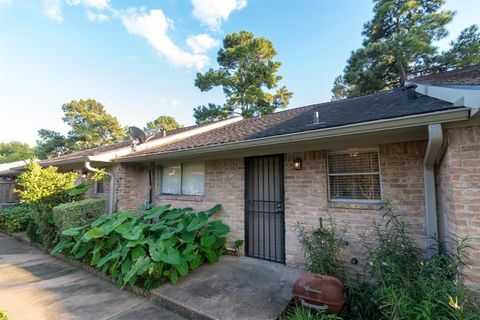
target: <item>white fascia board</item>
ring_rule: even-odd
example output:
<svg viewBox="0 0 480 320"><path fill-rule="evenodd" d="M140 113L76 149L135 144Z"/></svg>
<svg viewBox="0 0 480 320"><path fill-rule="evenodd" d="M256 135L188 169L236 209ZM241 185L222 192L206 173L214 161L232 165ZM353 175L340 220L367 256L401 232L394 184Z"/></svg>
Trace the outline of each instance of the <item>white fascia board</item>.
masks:
<svg viewBox="0 0 480 320"><path fill-rule="evenodd" d="M93 156L89 157L91 161L108 162L116 158L121 157L151 148L157 147L162 145L167 144L193 136L199 134L242 120L242 117L236 117L220 121L214 122L213 123L167 136L148 141L144 143L135 146L135 150L134 152L132 146L129 146L109 151L104 153L100 153Z"/></svg>
<svg viewBox="0 0 480 320"><path fill-rule="evenodd" d="M416 83L411 81L406 83L413 84L417 85L416 92L425 95L435 98L450 102L455 104L461 106L478 109L480 106L480 85L439 85Z"/></svg>
<svg viewBox="0 0 480 320"><path fill-rule="evenodd" d="M448 110L390 119L379 120L330 128L307 131L268 137L208 146L184 150L180 150L140 156L132 156L117 160L117 162L128 162L149 161L153 160L196 155L214 152L229 151L238 149L272 145L290 143L335 137L374 132L429 125L430 124L444 123L467 120L469 117L470 108L459 108Z"/></svg>

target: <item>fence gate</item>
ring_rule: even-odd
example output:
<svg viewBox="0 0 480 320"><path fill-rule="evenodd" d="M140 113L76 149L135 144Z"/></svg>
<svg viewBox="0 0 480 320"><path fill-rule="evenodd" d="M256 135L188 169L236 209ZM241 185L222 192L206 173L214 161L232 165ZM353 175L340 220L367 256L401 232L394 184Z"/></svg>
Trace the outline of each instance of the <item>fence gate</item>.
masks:
<svg viewBox="0 0 480 320"><path fill-rule="evenodd" d="M10 180L4 180L0 179L0 204L5 204L18 202L18 198L16 194L13 191L15 187L15 182Z"/></svg>
<svg viewBox="0 0 480 320"><path fill-rule="evenodd" d="M285 263L285 244L284 201L284 162L283 155L270 155L272 156L250 157L245 159L245 238L246 242L245 245L246 255L248 256Z"/></svg>

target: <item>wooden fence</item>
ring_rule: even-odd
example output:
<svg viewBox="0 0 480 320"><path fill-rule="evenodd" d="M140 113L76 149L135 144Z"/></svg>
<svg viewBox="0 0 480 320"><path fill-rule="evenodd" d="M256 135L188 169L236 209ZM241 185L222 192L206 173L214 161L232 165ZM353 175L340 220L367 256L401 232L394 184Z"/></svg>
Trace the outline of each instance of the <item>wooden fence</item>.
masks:
<svg viewBox="0 0 480 320"><path fill-rule="evenodd" d="M15 187L15 182L11 180L0 180L0 204L13 203L14 203L18 202L18 198L16 193L13 192L13 191Z"/></svg>

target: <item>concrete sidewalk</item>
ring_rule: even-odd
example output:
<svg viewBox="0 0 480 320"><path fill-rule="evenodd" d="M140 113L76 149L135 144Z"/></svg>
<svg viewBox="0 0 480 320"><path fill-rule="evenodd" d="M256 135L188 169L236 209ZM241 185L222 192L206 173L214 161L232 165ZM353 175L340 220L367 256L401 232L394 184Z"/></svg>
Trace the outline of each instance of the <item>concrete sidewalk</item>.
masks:
<svg viewBox="0 0 480 320"><path fill-rule="evenodd" d="M90 319L94 320L107 319L116 320L139 319L143 320L154 319L169 319L180 320L184 318L159 306L145 298L126 291L122 291L110 283L60 261L10 237L0 234L0 309L6 311L10 320L75 319Z"/></svg>

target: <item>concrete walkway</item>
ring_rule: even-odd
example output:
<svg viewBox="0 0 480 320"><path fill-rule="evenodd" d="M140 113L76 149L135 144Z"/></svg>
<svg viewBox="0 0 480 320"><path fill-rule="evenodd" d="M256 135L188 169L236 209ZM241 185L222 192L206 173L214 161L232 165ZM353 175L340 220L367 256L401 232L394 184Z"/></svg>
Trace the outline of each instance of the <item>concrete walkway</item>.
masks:
<svg viewBox="0 0 480 320"><path fill-rule="evenodd" d="M302 271L277 263L245 257L223 256L218 263L206 264L180 280L177 285L164 284L151 292L151 298L156 300L160 304L165 306L191 319L210 320L222 320L277 319L291 301L293 284Z"/></svg>
<svg viewBox="0 0 480 320"><path fill-rule="evenodd" d="M143 320L156 319L169 319L180 320L184 318L157 305L145 298L126 291L122 291L110 283L71 266L43 253L38 250L0 233L0 309L6 311L10 320L77 319L87 319L98 320L103 319L116 320L139 319Z"/></svg>

